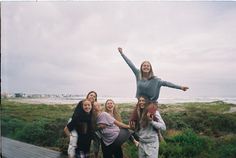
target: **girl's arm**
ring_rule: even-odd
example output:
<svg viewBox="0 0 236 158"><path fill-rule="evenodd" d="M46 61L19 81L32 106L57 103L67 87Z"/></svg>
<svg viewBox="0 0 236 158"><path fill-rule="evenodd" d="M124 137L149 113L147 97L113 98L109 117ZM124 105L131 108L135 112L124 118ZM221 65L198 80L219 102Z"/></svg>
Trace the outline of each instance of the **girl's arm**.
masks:
<svg viewBox="0 0 236 158"><path fill-rule="evenodd" d="M71 133L70 132L67 127L67 125L64 129L65 134L69 137Z"/></svg>
<svg viewBox="0 0 236 158"><path fill-rule="evenodd" d="M130 129L130 126L116 120L115 119L114 124L121 128L125 128Z"/></svg>
<svg viewBox="0 0 236 158"><path fill-rule="evenodd" d="M80 106L82 106L82 101L80 101L77 105L75 109L71 119L72 119L67 125L67 127L70 132L75 128L77 119L78 119L79 114L78 113Z"/></svg>
<svg viewBox="0 0 236 158"><path fill-rule="evenodd" d="M100 123L97 125L98 129L102 129L107 127L107 125L102 123Z"/></svg>
<svg viewBox="0 0 236 158"><path fill-rule="evenodd" d="M125 61L131 69L137 78L139 75L139 71L136 67L132 62L131 60L126 57L123 53L123 52L122 48L118 48L118 50Z"/></svg>
<svg viewBox="0 0 236 158"><path fill-rule="evenodd" d="M130 128L130 126L116 120L115 119L115 118L111 116L111 115L106 112L102 112L98 117L97 120L97 124L99 125L103 125L101 124L105 125L110 126L114 124L119 127L124 128Z"/></svg>
<svg viewBox="0 0 236 158"><path fill-rule="evenodd" d="M160 79L161 85L161 86L172 87L170 88L180 89L184 91L188 90L190 88L186 86L181 86L174 84L170 82L165 81Z"/></svg>
<svg viewBox="0 0 236 158"><path fill-rule="evenodd" d="M167 81L161 80L160 79L161 85L162 86L164 86L177 89L182 89L182 86L177 85Z"/></svg>

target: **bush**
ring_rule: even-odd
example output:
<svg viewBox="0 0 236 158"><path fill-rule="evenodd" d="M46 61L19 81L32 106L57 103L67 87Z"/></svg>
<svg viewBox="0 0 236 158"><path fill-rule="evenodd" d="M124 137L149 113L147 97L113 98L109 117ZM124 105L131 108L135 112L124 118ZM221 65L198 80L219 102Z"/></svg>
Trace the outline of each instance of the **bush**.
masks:
<svg viewBox="0 0 236 158"><path fill-rule="evenodd" d="M122 111L121 114L122 121L125 123L128 123L131 115L131 113L127 111Z"/></svg>
<svg viewBox="0 0 236 158"><path fill-rule="evenodd" d="M216 149L217 152L220 158L235 158L236 156L236 135L229 135L227 136L226 136L217 140Z"/></svg>
<svg viewBox="0 0 236 158"><path fill-rule="evenodd" d="M59 148L60 152L61 152L65 155L69 154L67 152L69 141L70 140L66 137L62 137L60 138L56 141L55 147L56 146Z"/></svg>
<svg viewBox="0 0 236 158"><path fill-rule="evenodd" d="M47 131L45 128L46 122L45 120L39 120L31 123L27 123L22 130L18 131L15 136L16 139L29 143L37 145L42 145L44 146L48 144L44 141L46 141L51 138L47 134L46 135Z"/></svg>
<svg viewBox="0 0 236 158"><path fill-rule="evenodd" d="M195 132L199 133L203 133L209 136L217 136L217 137L222 135L225 133L232 133L230 132L236 133L236 114L234 113L230 114L216 113L205 111L207 110L197 109L193 110L193 108L192 107L189 111L176 113L168 113L163 115L163 118L166 123L167 127L167 129L171 129L182 130L188 128L192 128Z"/></svg>
<svg viewBox="0 0 236 158"><path fill-rule="evenodd" d="M12 119L8 117L7 117L3 119L2 120L1 124L2 123L1 127L2 131L1 131L3 136L14 138L14 134L18 131L22 129L24 127L25 123L21 120L14 118Z"/></svg>
<svg viewBox="0 0 236 158"><path fill-rule="evenodd" d="M166 138L166 143L161 143L160 146L160 154L162 157L169 158L169 157L174 158L185 158L196 157L202 154L203 153L211 152L212 141L208 138L204 137L201 137L195 134L192 130L188 129L183 132L183 133L170 138Z"/></svg>
<svg viewBox="0 0 236 158"><path fill-rule="evenodd" d="M31 123L26 123L23 125L21 124L17 130L12 133L12 138L25 142L32 144L43 146L54 147L58 147L58 149L61 145L62 144L58 144L58 139L62 138L65 136L63 130L65 126L67 121L62 119L57 119L54 121L49 121L46 119L39 119L41 120L37 120ZM18 124L19 120L18 119L18 123L15 119L15 122L10 124L12 125L9 127L13 126L17 127L16 124ZM7 131L11 130L8 127ZM12 122L13 122L13 120L9 121Z"/></svg>
<svg viewBox="0 0 236 158"><path fill-rule="evenodd" d="M138 156L138 149L134 144L130 142L126 142L123 146L123 150L124 152L126 157L129 158L137 158Z"/></svg>
<svg viewBox="0 0 236 158"><path fill-rule="evenodd" d="M168 129L175 129L179 130L188 128L190 125L188 124L182 119L184 115L184 113L169 113L167 114L163 114L162 116L164 121L165 121L167 128Z"/></svg>
<svg viewBox="0 0 236 158"><path fill-rule="evenodd" d="M236 114L222 114L220 115L213 120L214 124L212 125L214 130L226 132L231 132L236 133Z"/></svg>

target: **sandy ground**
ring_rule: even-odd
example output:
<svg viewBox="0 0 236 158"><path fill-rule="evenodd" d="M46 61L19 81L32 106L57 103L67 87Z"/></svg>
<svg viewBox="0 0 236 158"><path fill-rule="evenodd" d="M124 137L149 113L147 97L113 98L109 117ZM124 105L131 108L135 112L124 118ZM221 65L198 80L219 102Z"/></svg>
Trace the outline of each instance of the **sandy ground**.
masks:
<svg viewBox="0 0 236 158"><path fill-rule="evenodd" d="M31 98L33 99L27 98L15 98L13 99L9 99L9 101L13 101L22 103L37 104L46 104L50 105L59 104L76 104L79 102L76 100L63 100L59 98Z"/></svg>
<svg viewBox="0 0 236 158"><path fill-rule="evenodd" d="M225 112L226 113L232 113L236 112L236 107L234 107L232 106L229 111Z"/></svg>

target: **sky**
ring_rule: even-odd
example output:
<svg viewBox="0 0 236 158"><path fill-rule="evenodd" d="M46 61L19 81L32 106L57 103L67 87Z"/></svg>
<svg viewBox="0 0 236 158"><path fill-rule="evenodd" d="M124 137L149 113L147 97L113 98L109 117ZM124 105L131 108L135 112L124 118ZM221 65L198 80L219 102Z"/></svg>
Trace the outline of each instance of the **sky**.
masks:
<svg viewBox="0 0 236 158"><path fill-rule="evenodd" d="M147 60L151 62L155 75L163 80L191 88L186 92L165 87L161 88L161 97L197 97L201 96L214 97L236 97L236 2L190 2L174 2L154 1L150 2L134 1L77 1L45 2L40 1L36 2L1 2L1 92L14 93L18 92L29 93L64 94L85 94L91 90L97 91L100 96L134 97L136 89L135 76L116 49L122 47L126 56L139 68L142 61Z"/></svg>

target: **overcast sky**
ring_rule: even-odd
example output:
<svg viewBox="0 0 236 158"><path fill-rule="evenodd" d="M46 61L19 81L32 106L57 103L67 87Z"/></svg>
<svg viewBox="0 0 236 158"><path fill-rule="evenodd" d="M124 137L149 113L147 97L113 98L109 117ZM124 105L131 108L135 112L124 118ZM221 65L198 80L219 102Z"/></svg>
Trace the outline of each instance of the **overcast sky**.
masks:
<svg viewBox="0 0 236 158"><path fill-rule="evenodd" d="M2 29L1 36L1 58L2 92L46 93L59 94L63 93L84 94L91 90L97 91L99 96L106 95L126 97L134 97L136 89L135 78L131 70L121 57L117 50L119 46L123 48L125 53L133 62L139 68L143 60L149 60L154 70L155 75L164 80L181 85L189 86L190 90L186 92L163 87L161 93L161 97L178 97L183 98L189 96L193 97L204 96L221 97L236 96L236 2L127 2L77 2L1 2L1 25Z"/></svg>

